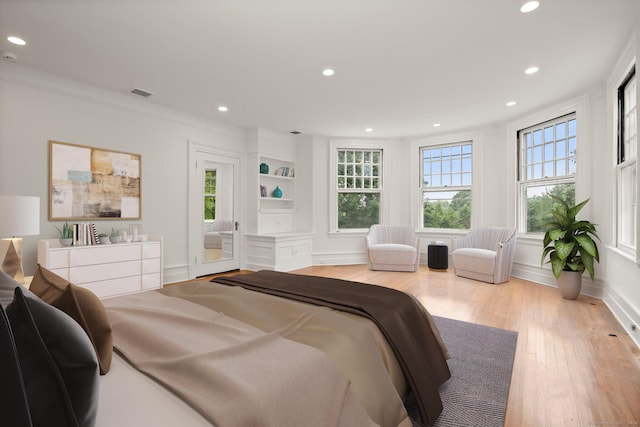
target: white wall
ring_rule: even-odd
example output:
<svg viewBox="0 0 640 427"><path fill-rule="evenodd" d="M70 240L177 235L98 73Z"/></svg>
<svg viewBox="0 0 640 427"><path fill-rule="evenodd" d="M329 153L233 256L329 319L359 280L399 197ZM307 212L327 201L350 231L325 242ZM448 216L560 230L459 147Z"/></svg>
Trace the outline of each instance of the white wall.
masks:
<svg viewBox="0 0 640 427"><path fill-rule="evenodd" d="M605 247L606 283L603 297L605 302L636 343L640 346L640 330L631 331L631 324L640 327L640 267L636 260L615 248L616 229L612 226L608 228L609 238ZM603 103L605 130L602 135L602 140L609 142L606 146L609 150L598 152L594 161L594 170L603 171L603 174L594 174L594 179L603 179L606 183L606 187L611 190L603 199L603 213L607 224L614 224L616 200L614 189L616 177L614 167L616 163L616 157L614 141L617 133L615 117L613 113L617 100L616 90L629 70L630 64L636 62L636 76L640 70L636 61L640 56L640 23L638 23L631 41L621 54L612 70L607 83L606 101ZM640 99L640 85L636 85L637 99ZM640 229L636 240L640 242ZM638 184L640 187L640 175L638 175Z"/></svg>
<svg viewBox="0 0 640 427"><path fill-rule="evenodd" d="M108 230L124 223L141 222L144 234L162 234L164 238L165 282L186 279L188 233L187 214L188 175L187 171L188 139L194 139L230 152L244 149L245 138L242 130L155 106L132 95L110 93L75 82L65 80L14 64L2 62L0 68L0 194L40 196L41 202L41 235L37 237L26 237L23 250L25 275L33 274L36 263L36 243L39 238L54 238L58 236L54 224L48 221L48 140L54 140L141 154L142 164L142 221L98 221L98 231Z"/></svg>

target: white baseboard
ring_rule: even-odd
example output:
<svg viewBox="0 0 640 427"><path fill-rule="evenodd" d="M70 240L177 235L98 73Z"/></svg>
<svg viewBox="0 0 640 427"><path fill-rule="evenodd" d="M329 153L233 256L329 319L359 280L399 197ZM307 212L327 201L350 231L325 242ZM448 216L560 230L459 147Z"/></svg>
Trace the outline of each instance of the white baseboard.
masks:
<svg viewBox="0 0 640 427"><path fill-rule="evenodd" d="M631 306L612 289L607 289L603 300L606 305L631 338L638 348L640 348L640 313ZM632 331L632 325L636 325L635 331Z"/></svg>
<svg viewBox="0 0 640 427"><path fill-rule="evenodd" d="M550 269L545 269L527 264L514 262L512 270L512 276L540 284L557 288L557 282ZM593 282L587 274L583 275L581 294L600 299L603 299L604 291L604 283L597 277Z"/></svg>
<svg viewBox="0 0 640 427"><path fill-rule="evenodd" d="M163 270L163 284L175 283L178 282L185 281L190 279L189 274L189 270L188 265L180 265L178 266L165 267Z"/></svg>
<svg viewBox="0 0 640 427"><path fill-rule="evenodd" d="M312 255L312 265L344 265L365 264L369 263L365 252L344 252L340 253L336 252L314 252Z"/></svg>

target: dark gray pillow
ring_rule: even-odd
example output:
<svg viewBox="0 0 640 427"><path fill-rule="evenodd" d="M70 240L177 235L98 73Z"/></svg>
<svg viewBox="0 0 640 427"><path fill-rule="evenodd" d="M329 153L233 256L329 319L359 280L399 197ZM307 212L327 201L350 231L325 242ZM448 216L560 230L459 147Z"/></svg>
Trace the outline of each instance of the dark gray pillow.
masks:
<svg viewBox="0 0 640 427"><path fill-rule="evenodd" d="M15 289L14 300L6 310L14 335L32 421L34 425L61 426L94 426L96 421L99 386L99 374L97 358L89 338L77 322L60 310L34 297L25 298L22 285Z"/></svg>
<svg viewBox="0 0 640 427"><path fill-rule="evenodd" d="M2 414L2 424L15 427L32 427L24 386L12 331L6 313L0 303L0 362L0 403L0 414Z"/></svg>
<svg viewBox="0 0 640 427"><path fill-rule="evenodd" d="M0 270L0 304L5 308L13 301L14 297L14 291L16 287L22 287L23 293L27 296L35 296L30 290L24 287L17 282L12 278Z"/></svg>

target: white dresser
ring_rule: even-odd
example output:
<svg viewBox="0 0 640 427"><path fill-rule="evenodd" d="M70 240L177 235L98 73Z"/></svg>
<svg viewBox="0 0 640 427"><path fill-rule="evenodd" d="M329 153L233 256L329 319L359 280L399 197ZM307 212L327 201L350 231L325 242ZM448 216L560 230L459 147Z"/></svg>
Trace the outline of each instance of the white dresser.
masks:
<svg viewBox="0 0 640 427"><path fill-rule="evenodd" d="M39 240L37 259L39 264L72 283L89 289L101 298L137 292L144 290L161 288L163 283L162 271L163 265L163 256L162 237L155 237L143 242L133 242L129 243L64 247L60 245L58 239Z"/></svg>

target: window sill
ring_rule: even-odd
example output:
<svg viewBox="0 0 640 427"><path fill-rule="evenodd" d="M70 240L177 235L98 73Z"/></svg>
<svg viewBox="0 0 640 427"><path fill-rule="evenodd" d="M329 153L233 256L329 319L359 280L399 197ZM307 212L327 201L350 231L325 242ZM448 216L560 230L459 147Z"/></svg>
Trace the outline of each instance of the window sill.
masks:
<svg viewBox="0 0 640 427"><path fill-rule="evenodd" d="M636 258L636 254L633 254L629 252L613 246L606 246L606 249L614 253L620 257L621 258L635 265L637 264Z"/></svg>
<svg viewBox="0 0 640 427"><path fill-rule="evenodd" d="M369 231L368 229L358 229L356 230L344 230L328 232L328 236L331 238L346 238L359 237L363 237L367 235Z"/></svg>

